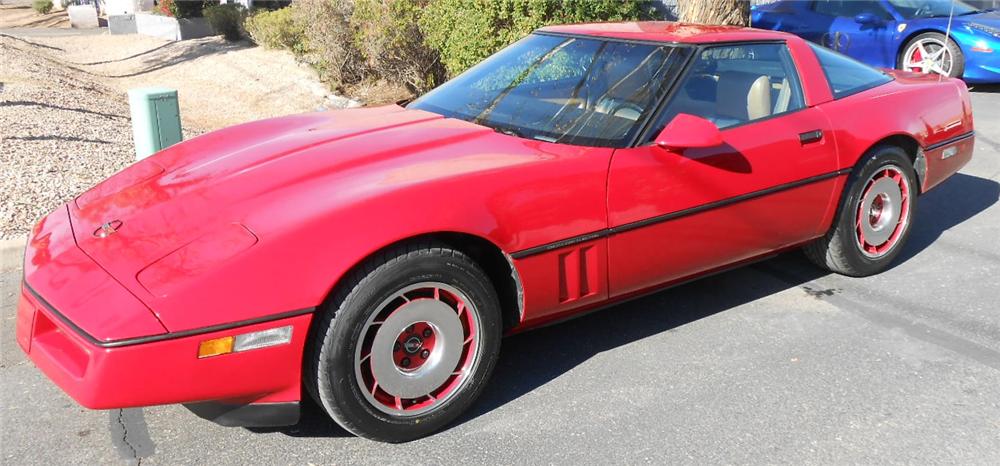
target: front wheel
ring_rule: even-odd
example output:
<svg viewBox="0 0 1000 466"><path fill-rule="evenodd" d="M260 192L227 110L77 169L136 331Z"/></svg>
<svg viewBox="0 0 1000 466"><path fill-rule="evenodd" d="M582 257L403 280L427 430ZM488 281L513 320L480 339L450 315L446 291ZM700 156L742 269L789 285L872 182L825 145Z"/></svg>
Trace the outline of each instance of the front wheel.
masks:
<svg viewBox="0 0 1000 466"><path fill-rule="evenodd" d="M839 208L835 222L827 234L806 246L804 250L808 258L821 267L840 274L857 277L873 275L887 268L901 251L912 225L915 212L918 191L916 178L909 158L903 150L894 146L879 146L869 151L862 163L853 171Z"/></svg>
<svg viewBox="0 0 1000 466"><path fill-rule="evenodd" d="M356 435L387 442L403 442L426 436L442 428L466 410L482 391L497 359L501 333L501 323L498 299L485 273L465 254L442 245L425 244L396 248L367 263L339 288L316 327L305 382L310 391L336 422Z"/></svg>
<svg viewBox="0 0 1000 466"><path fill-rule="evenodd" d="M897 67L903 70L927 74L932 73L949 77L961 77L964 71L964 56L958 45L943 34L935 32L930 32L917 35L906 44L898 60Z"/></svg>

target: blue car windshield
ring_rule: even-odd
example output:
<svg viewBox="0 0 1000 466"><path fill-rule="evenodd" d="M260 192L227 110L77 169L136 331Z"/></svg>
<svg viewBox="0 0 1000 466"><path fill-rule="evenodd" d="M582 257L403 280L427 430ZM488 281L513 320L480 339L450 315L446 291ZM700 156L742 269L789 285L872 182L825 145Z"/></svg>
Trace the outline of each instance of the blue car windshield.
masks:
<svg viewBox="0 0 1000 466"><path fill-rule="evenodd" d="M889 2L896 11L906 20L937 17L947 17L953 12L955 16L966 15L975 13L980 11L978 9L959 0L916 0L889 0Z"/></svg>
<svg viewBox="0 0 1000 466"><path fill-rule="evenodd" d="M569 144L610 147L623 147L631 141L677 75L692 48L665 45L540 34L535 33L513 44L411 103L408 107L427 111L489 127L499 132L525 138Z"/></svg>

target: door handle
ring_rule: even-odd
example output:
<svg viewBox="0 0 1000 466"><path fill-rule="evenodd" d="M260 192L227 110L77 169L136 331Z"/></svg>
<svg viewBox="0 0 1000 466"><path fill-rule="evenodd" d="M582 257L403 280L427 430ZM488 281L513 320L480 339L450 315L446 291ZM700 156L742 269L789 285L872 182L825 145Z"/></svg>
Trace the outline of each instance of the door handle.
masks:
<svg viewBox="0 0 1000 466"><path fill-rule="evenodd" d="M803 145L820 141L823 137L823 133L822 130L815 130L804 132L799 134L800 143Z"/></svg>

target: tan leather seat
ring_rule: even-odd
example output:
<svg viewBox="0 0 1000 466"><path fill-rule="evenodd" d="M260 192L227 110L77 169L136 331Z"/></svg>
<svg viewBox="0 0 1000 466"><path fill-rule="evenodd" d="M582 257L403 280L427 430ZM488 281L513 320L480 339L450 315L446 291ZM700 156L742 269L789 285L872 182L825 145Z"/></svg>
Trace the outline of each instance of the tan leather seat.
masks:
<svg viewBox="0 0 1000 466"><path fill-rule="evenodd" d="M769 78L765 75L734 71L720 72L716 102L716 114L723 119L734 119L743 122L769 116L772 108L771 101L771 86Z"/></svg>
<svg viewBox="0 0 1000 466"><path fill-rule="evenodd" d="M788 111L791 98L791 88L789 80L787 78L783 78L781 83L778 88L779 92L775 100L774 106L772 114L779 114Z"/></svg>

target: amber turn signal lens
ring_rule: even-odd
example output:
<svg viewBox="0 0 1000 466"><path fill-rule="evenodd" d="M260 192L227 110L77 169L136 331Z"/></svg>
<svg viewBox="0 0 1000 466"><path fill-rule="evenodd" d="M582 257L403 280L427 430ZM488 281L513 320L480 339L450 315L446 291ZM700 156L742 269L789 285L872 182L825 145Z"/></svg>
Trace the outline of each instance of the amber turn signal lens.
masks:
<svg viewBox="0 0 1000 466"><path fill-rule="evenodd" d="M231 353L233 350L234 337L232 336L203 341L199 344L198 358L202 358Z"/></svg>

